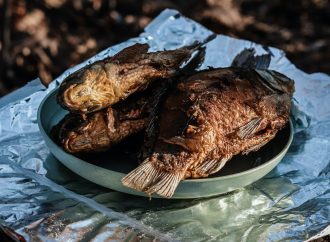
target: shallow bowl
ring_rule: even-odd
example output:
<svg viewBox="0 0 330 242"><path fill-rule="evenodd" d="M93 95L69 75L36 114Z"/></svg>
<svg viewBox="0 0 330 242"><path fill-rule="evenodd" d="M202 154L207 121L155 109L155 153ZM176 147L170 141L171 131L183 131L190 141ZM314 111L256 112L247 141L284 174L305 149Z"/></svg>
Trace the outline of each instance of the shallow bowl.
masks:
<svg viewBox="0 0 330 242"><path fill-rule="evenodd" d="M132 145L137 143L140 137L133 137L124 144L115 147L110 151L97 154L89 154L78 157L66 152L54 142L50 135L51 128L61 120L68 112L59 106L56 101L57 88L48 94L41 103L38 112L38 124L43 137L52 154L62 163L68 168L77 174L86 179L101 186L125 193L141 196L147 196L147 194L133 190L122 185L121 180L128 172L132 170L138 165L135 156L133 154L136 150L136 144L134 148ZM185 199L192 198L209 197L233 191L246 186L258 180L263 177L273 169L282 159L286 153L293 139L293 129L292 124L290 121L285 128L278 132L275 138L256 152L253 152L247 155L238 155L234 157L227 163L223 169L207 178L197 179L188 179L181 182L177 188L172 198L175 199Z"/></svg>

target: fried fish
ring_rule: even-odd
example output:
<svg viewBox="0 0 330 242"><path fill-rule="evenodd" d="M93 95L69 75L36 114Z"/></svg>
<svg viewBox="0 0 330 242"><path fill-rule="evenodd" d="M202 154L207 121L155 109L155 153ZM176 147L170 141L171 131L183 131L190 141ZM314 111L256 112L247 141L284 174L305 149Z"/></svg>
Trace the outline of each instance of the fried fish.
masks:
<svg viewBox="0 0 330 242"><path fill-rule="evenodd" d="M126 98L137 91L143 90L154 80L160 78L168 78L177 74L181 65L190 58L193 52L199 48L201 43L173 50L152 52L148 53L148 44L136 44L124 49L112 57L94 63L85 67L69 76L62 82L57 98L59 104L64 108L75 113L90 113L110 106Z"/></svg>
<svg viewBox="0 0 330 242"><path fill-rule="evenodd" d="M71 113L65 116L63 120L53 128L52 132L53 136L59 145L61 145L68 153L73 153L97 152L106 150L131 135L135 134L144 129L147 125L151 101L149 96L139 96L139 98L133 98L123 103L119 103L113 107L106 108L102 110L89 114L83 115Z"/></svg>
<svg viewBox="0 0 330 242"><path fill-rule="evenodd" d="M275 71L231 67L225 68L212 69L195 74L178 83L167 95L164 101L159 107L160 111L149 126L147 136L151 137L152 142L148 142L148 146L146 152L147 156L141 164L122 179L122 183L126 186L149 194L156 193L161 196L168 198L172 197L181 180L188 178L202 178L218 171L236 154L246 154L255 151L273 139L277 132L285 126L289 119L291 100L294 90L294 81Z"/></svg>

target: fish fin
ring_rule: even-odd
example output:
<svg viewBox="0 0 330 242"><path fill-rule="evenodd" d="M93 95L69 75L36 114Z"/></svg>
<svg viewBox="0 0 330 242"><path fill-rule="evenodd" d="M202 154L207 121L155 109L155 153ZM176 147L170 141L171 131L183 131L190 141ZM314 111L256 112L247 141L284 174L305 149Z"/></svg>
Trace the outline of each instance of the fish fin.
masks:
<svg viewBox="0 0 330 242"><path fill-rule="evenodd" d="M237 136L242 139L250 137L255 133L258 131L259 131L258 128L262 120L263 119L259 117L255 117L257 118L254 118L244 125L239 128L237 132Z"/></svg>
<svg viewBox="0 0 330 242"><path fill-rule="evenodd" d="M192 43L192 44L181 47L176 50L180 50L183 49L193 51L191 52L198 51L205 51L206 45L208 43L215 39L217 36L218 35L213 33L208 36L203 40L201 41L197 41L197 40ZM204 54L205 56L205 53Z"/></svg>
<svg viewBox="0 0 330 242"><path fill-rule="evenodd" d="M227 161L229 161L231 159L232 155L227 155L229 156L226 156L220 159L218 159L214 166L209 169L208 172L209 174L213 174L219 171L220 170L226 165Z"/></svg>
<svg viewBox="0 0 330 242"><path fill-rule="evenodd" d="M259 69L261 70L266 69L269 67L271 59L271 54L255 55L255 51L256 52L254 48L250 48L248 49L246 48L238 54L236 56L233 60L231 66L236 67L244 68Z"/></svg>
<svg viewBox="0 0 330 242"><path fill-rule="evenodd" d="M124 185L139 191L144 191L151 183L152 185L154 181L158 176L160 172L151 162L145 161L135 169L128 174L121 180L123 184Z"/></svg>
<svg viewBox="0 0 330 242"><path fill-rule="evenodd" d="M173 195L178 185L182 178L182 173L175 173L163 171L161 171L155 183L154 183L144 191L149 194L156 193L161 196L167 198L171 198Z"/></svg>
<svg viewBox="0 0 330 242"><path fill-rule="evenodd" d="M193 55L188 62L181 70L181 75L185 76L189 76L195 73L196 72L195 70L199 68L203 63L205 59L206 49L205 45L204 47L200 47L196 54Z"/></svg>
<svg viewBox="0 0 330 242"><path fill-rule="evenodd" d="M275 134L273 134L267 137L258 144L253 146L242 152L243 155L245 155L253 151L255 151L259 150L262 146L266 145L269 141L275 137Z"/></svg>
<svg viewBox="0 0 330 242"><path fill-rule="evenodd" d="M126 186L132 188L136 190L145 192L148 194L156 193L161 196L168 198L172 197L177 187L183 176L182 172L175 173L161 170L161 169L154 166L151 162L145 161L138 167L132 171L122 179L122 183Z"/></svg>
<svg viewBox="0 0 330 242"><path fill-rule="evenodd" d="M135 60L135 58L140 56L148 52L149 46L148 44L141 44L137 43L122 50L113 56L111 59L112 60L118 61L119 63L123 62L127 62L127 61L131 62Z"/></svg>
<svg viewBox="0 0 330 242"><path fill-rule="evenodd" d="M184 63L184 68L179 71L184 74L189 75L193 73L193 69L200 67L204 60L205 54L205 44L206 44L216 38L217 34L211 34L202 41L196 41L190 45L184 46L180 48L173 50L165 50L161 52L157 52L149 54L149 59L153 64L157 66L161 63L161 66L164 66L168 68L172 68L177 69ZM178 72L174 71L174 75ZM196 52L196 55L192 54Z"/></svg>
<svg viewBox="0 0 330 242"><path fill-rule="evenodd" d="M214 159L208 160L204 162L197 166L194 170L195 170L198 172L209 175L217 172L224 167L224 166L227 162L232 156L233 155L229 155L218 159Z"/></svg>

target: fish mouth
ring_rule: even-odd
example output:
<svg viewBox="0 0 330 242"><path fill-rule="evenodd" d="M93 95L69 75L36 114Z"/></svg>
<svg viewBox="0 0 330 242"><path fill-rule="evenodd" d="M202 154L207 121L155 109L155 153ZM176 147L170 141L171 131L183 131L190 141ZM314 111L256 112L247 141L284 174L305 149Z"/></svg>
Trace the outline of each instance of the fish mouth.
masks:
<svg viewBox="0 0 330 242"><path fill-rule="evenodd" d="M93 141L85 136L83 133L73 131L69 133L63 143L63 146L67 152L74 154L74 153L79 154L79 153L94 152L101 151L104 149L94 149L93 145ZM83 124L81 127L85 127Z"/></svg>
<svg viewBox="0 0 330 242"><path fill-rule="evenodd" d="M98 98L90 94L90 89L86 86L81 84L81 81L74 81L76 82L64 83L63 87L61 84L57 97L57 101L63 108L68 110L73 113L88 113L96 111L102 109L102 104Z"/></svg>
<svg viewBox="0 0 330 242"><path fill-rule="evenodd" d="M58 124L53 127L51 131L51 135L54 140L57 144L62 145L63 140L65 140L67 138L68 134L69 131L73 131L77 130L77 128L85 123L85 121L81 115L77 114L67 114Z"/></svg>

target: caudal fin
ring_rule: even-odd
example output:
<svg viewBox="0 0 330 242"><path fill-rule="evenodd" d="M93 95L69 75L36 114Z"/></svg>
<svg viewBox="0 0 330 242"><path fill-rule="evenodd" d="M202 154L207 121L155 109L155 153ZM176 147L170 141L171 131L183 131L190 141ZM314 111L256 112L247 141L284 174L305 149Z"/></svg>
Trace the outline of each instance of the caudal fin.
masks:
<svg viewBox="0 0 330 242"><path fill-rule="evenodd" d="M183 174L179 172L180 173L175 173L162 170L152 164L151 162L145 161L138 167L132 171L122 179L122 183L126 186L134 189L140 191L145 192L150 195L153 193L156 193L161 196L167 198L171 198L173 195L177 187L183 176Z"/></svg>

